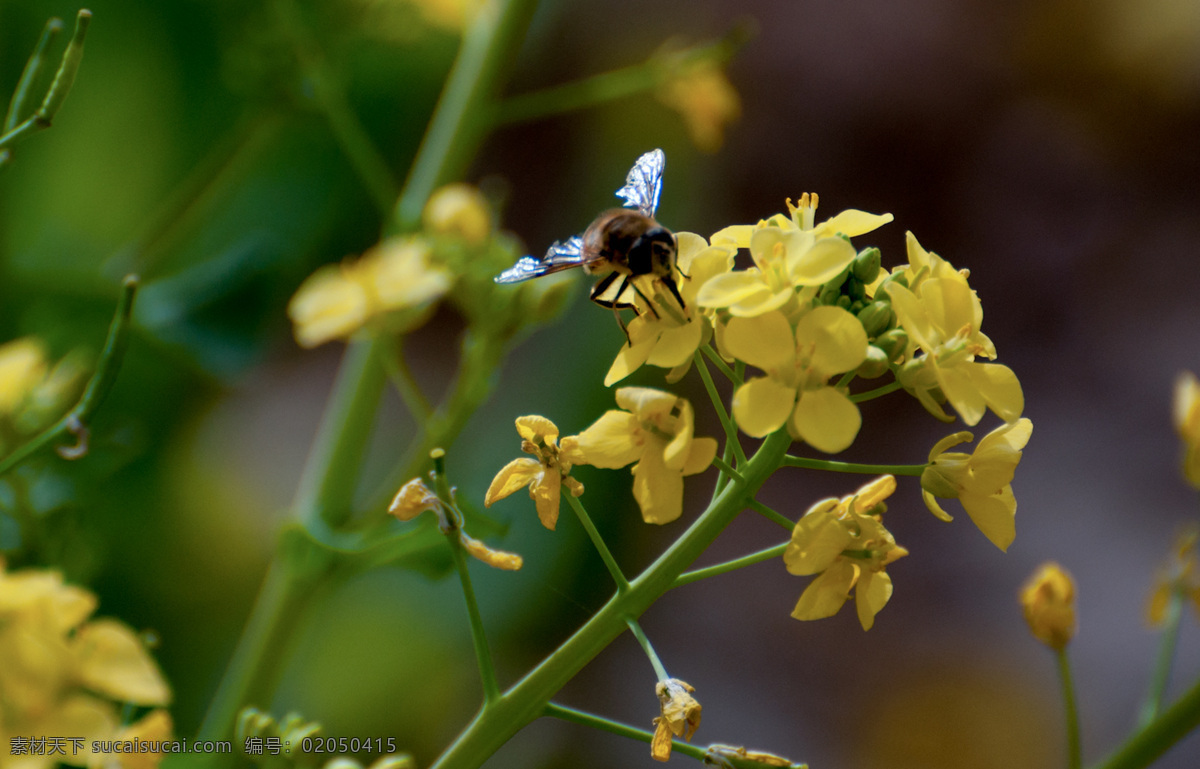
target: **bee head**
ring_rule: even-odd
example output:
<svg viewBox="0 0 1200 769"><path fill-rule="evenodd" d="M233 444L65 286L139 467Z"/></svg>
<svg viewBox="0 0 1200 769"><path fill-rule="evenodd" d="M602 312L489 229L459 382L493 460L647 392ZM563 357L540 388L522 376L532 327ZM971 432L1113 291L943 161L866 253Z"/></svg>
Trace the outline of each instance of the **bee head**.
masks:
<svg viewBox="0 0 1200 769"><path fill-rule="evenodd" d="M634 275L652 274L662 277L671 277L677 249L675 235L665 228L657 224L638 237L630 249L628 258L630 270Z"/></svg>

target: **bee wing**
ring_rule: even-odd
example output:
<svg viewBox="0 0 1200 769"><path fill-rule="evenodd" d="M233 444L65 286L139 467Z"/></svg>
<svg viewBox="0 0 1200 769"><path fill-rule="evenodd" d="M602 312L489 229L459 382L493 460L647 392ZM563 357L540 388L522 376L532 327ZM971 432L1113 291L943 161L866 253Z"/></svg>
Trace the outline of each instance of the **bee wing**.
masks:
<svg viewBox="0 0 1200 769"><path fill-rule="evenodd" d="M628 173L625 186L614 194L626 201L625 207L638 209L644 215L653 218L656 210L661 190L663 172L665 165L665 156L661 149L656 149L640 156Z"/></svg>
<svg viewBox="0 0 1200 769"><path fill-rule="evenodd" d="M523 256L511 267L494 278L495 283L512 283L526 280L573 267L580 266L590 261L584 256L582 237L574 236L564 242L555 242L540 260L531 256Z"/></svg>

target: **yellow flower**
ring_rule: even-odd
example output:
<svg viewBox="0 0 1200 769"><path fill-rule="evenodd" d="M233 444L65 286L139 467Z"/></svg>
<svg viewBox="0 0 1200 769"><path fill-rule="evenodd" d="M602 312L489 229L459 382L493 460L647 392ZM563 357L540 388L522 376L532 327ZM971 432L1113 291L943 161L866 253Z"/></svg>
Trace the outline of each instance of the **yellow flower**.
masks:
<svg viewBox="0 0 1200 769"><path fill-rule="evenodd" d="M622 347L605 378L606 387L626 377L644 364L673 369L668 375L668 381L675 381L685 373L696 350L711 337L712 329L710 320L696 301L697 292L712 277L729 272L733 265L734 252L730 248L710 245L702 236L680 231L676 234L678 246L677 264L684 277L678 287L685 304L683 317L676 317L665 311L658 311L658 316L644 310L628 324L629 341Z"/></svg>
<svg viewBox="0 0 1200 769"><path fill-rule="evenodd" d="M1165 621L1167 609L1173 594L1178 593L1191 600L1196 610L1200 612L1200 569L1198 569L1197 542L1200 537L1200 527L1193 525L1178 536L1174 546L1173 560L1164 568L1160 570L1155 582L1155 587L1147 608L1147 620L1152 625L1160 625Z"/></svg>
<svg viewBox="0 0 1200 769"><path fill-rule="evenodd" d="M793 204L790 198L785 201L790 214L776 214L753 225L734 225L723 229L713 235L712 240L714 244L728 244L740 249L749 248L753 234L758 230L769 227L791 230L811 231L817 237L840 235L850 238L868 233L892 221L894 217L890 214L877 215L855 209L848 209L819 224L815 224L815 213L819 203L819 196L815 193L803 193L797 204Z"/></svg>
<svg viewBox="0 0 1200 769"><path fill-rule="evenodd" d="M46 356L42 343L34 337L26 337L0 345L0 416L10 415L16 412L26 398L45 377L47 366Z"/></svg>
<svg viewBox="0 0 1200 769"><path fill-rule="evenodd" d="M717 445L713 438L694 438L694 414L690 402L669 393L649 388L627 387L616 390L616 403L626 411L610 410L577 437L569 455L573 462L608 469L617 469L633 463L633 491L645 522L663 524L676 520L682 513L683 476L696 474L706 469L715 457Z"/></svg>
<svg viewBox="0 0 1200 769"><path fill-rule="evenodd" d="M735 357L766 372L766 376L749 380L737 389L733 399L733 416L742 430L753 437L762 437L787 424L792 435L827 453L837 453L851 445L861 425L860 411L844 391L828 384L830 378L858 367L867 356L868 339L862 325L854 315L837 306L819 306L802 315L794 330L780 312L771 312L755 318L731 318L724 335L725 349Z"/></svg>
<svg viewBox="0 0 1200 769"><path fill-rule="evenodd" d="M672 736L681 736L685 741L689 741L700 724L702 707L692 695L694 688L685 682L672 678L657 683L655 691L660 703L661 716L654 719L655 731L652 741L652 757L659 761L667 761L672 753Z"/></svg>
<svg viewBox="0 0 1200 769"><path fill-rule="evenodd" d="M1200 489L1200 383L1192 372L1185 372L1177 378L1173 404L1174 408L1174 423L1177 431L1183 442L1184 453L1183 466L1184 476L1189 484Z"/></svg>
<svg viewBox="0 0 1200 769"><path fill-rule="evenodd" d="M816 502L797 523L783 557L789 572L798 576L820 575L804 590L791 615L798 620L822 619L836 614L854 589L858 618L865 631L871 628L876 614L886 605L893 592L891 579L884 570L886 566L908 553L881 524L880 518L886 507L883 501L894 492L896 485L893 475L884 475L861 487L854 495L841 498L829 498Z"/></svg>
<svg viewBox="0 0 1200 769"><path fill-rule="evenodd" d="M569 475L573 460L569 458L575 439L571 437L564 438L562 447L558 445L559 429L549 419L535 415L516 418L516 428L522 440L521 449L537 458L519 458L509 463L495 476L485 496L485 507L510 495L519 489L529 486L529 495L535 502L539 518L544 526L551 530L555 528L559 512L561 487L565 484L572 495L578 497L583 493L583 485Z"/></svg>
<svg viewBox="0 0 1200 769"><path fill-rule="evenodd" d="M1040 567L1021 589L1020 598L1026 620L1034 636L1052 649L1063 650L1076 632L1075 600L1075 588L1071 575L1056 563L1048 562Z"/></svg>
<svg viewBox="0 0 1200 769"><path fill-rule="evenodd" d="M741 106L737 91L730 82L721 68L713 60L703 60L681 71L663 83L658 92L658 98L662 103L678 112L682 116L689 135L696 147L703 152L716 152L722 144L725 126L740 118Z"/></svg>
<svg viewBox="0 0 1200 769"><path fill-rule="evenodd" d="M84 748L77 756L25 756L21 766L36 769L53 765L56 759L79 766L97 759L90 751L91 740L112 740L121 726L117 703L151 706L167 705L171 693L140 639L127 626L110 619L88 620L96 606L96 597L83 589L64 584L59 573L34 570L5 572L0 561L0 661L0 701L3 705L3 716L0 720L0 738L7 747L13 737L37 736L85 739Z"/></svg>
<svg viewBox="0 0 1200 769"><path fill-rule="evenodd" d="M1025 446L1031 436L1032 424L1028 418L1021 419L995 429L982 439L973 454L945 453L952 446L973 440L971 432L961 432L948 436L937 443L929 453L929 464L921 475L922 495L928 509L945 522L953 518L939 506L933 497L958 498L972 520L991 542L1005 552L1015 537L1015 521L1016 501L1011 488L1011 482Z"/></svg>
<svg viewBox="0 0 1200 769"><path fill-rule="evenodd" d="M173 739L173 724L169 714L164 709L155 709L134 723L121 729L113 739L118 741L159 743ZM100 761L91 763L93 767L101 765L105 769L157 769L164 755L161 751L138 751L97 755Z"/></svg>
<svg viewBox="0 0 1200 769"><path fill-rule="evenodd" d="M440 188L430 196L423 213L424 226L428 232L456 235L468 243L475 245L481 244L489 238L492 228L492 216L490 208L486 200L476 187L463 183L453 183Z"/></svg>
<svg viewBox="0 0 1200 769"><path fill-rule="evenodd" d="M411 311L404 317L400 330L410 330L426 320L433 303L447 292L452 282L452 274L445 269L431 264L428 247L418 238L399 238L386 241L369 250L360 258L320 268L303 283L289 302L288 313L293 322L296 340L303 347L310 348L334 339L347 338L370 322L387 313L403 310Z"/></svg>
<svg viewBox="0 0 1200 769"><path fill-rule="evenodd" d="M886 289L901 326L924 355L911 360L900 369L899 378L904 387L913 393L929 412L940 419L952 421L938 405L938 392L948 400L966 424L976 425L988 408L1007 422L1015 421L1023 412L1024 400L1020 383L1010 368L1000 364L975 362L976 355L994 359L996 355L994 344L980 330L983 315L981 303L962 272L954 272L947 262L921 248L912 234L908 233L909 258L921 266L905 279L911 281L908 288L898 281L889 282Z"/></svg>

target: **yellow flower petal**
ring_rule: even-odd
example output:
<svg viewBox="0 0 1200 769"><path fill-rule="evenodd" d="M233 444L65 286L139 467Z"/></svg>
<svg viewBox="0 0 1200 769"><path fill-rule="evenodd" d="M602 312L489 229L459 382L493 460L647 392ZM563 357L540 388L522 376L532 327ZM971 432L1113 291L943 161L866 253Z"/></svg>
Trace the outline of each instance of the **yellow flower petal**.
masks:
<svg viewBox="0 0 1200 769"><path fill-rule="evenodd" d="M826 570L852 541L852 535L833 514L839 505L836 497L817 501L795 525L790 542L783 556L788 572L800 576L808 576Z"/></svg>
<svg viewBox="0 0 1200 769"><path fill-rule="evenodd" d="M526 457L513 460L506 465L494 478L485 496L485 507L488 507L496 501L505 498L520 489L532 483L541 473L543 468L540 462L531 458Z"/></svg>
<svg viewBox="0 0 1200 769"><path fill-rule="evenodd" d="M306 348L311 348L333 339L346 338L362 327L370 316L370 300L361 283L346 278L341 265L327 265L318 270L303 283L289 302L287 312L294 325L294 332L297 343Z"/></svg>
<svg viewBox="0 0 1200 769"><path fill-rule="evenodd" d="M557 440L559 433L559 429L550 419L537 415L520 416L515 420L517 432L522 439L536 443L551 443Z"/></svg>
<svg viewBox="0 0 1200 769"><path fill-rule="evenodd" d="M795 336L797 348L812 350L809 364L813 370L827 377L855 369L865 360L867 354L868 338L862 324L853 314L837 306L820 306L812 310L801 318L796 327Z"/></svg>
<svg viewBox="0 0 1200 769"><path fill-rule="evenodd" d="M685 464L682 470L682 475L687 476L697 474L707 469L712 463L716 455L718 445L715 439L708 437L700 437L693 440L690 445L690 450Z"/></svg>
<svg viewBox="0 0 1200 769"><path fill-rule="evenodd" d="M597 421L577 436L577 448L572 453L572 461L606 469L617 469L636 461L641 454L642 447L633 442L632 437L640 428L637 418L632 414L624 411L610 410L600 417Z"/></svg>
<svg viewBox="0 0 1200 769"><path fill-rule="evenodd" d="M422 479L417 477L404 484L394 497L387 511L402 521L407 521L411 520L421 513L430 510L436 510L440 503L436 496L424 483Z"/></svg>
<svg viewBox="0 0 1200 769"><path fill-rule="evenodd" d="M740 429L752 437L761 438L777 430L786 423L795 406L796 391L769 377L761 377L746 382L735 392L732 403L733 416Z"/></svg>
<svg viewBox="0 0 1200 769"><path fill-rule="evenodd" d="M697 292L696 302L702 307L711 308L723 308L738 304L748 306L767 301L774 293L765 283L757 271L735 271L712 277Z"/></svg>
<svg viewBox="0 0 1200 769"><path fill-rule="evenodd" d="M989 497L963 495L960 500L964 508L975 524L993 544L1003 551L1007 550L1015 538L1015 521L1016 501L1010 486L1005 488L999 493Z"/></svg>
<svg viewBox="0 0 1200 769"><path fill-rule="evenodd" d="M1024 403L1023 390L1015 374L1009 367L994 363L979 363L971 365L968 372L971 379L991 410L999 417L1007 422L1012 422L1020 417L1023 411Z"/></svg>
<svg viewBox="0 0 1200 769"><path fill-rule="evenodd" d="M793 282L798 285L820 285L832 279L842 272L856 257L856 252L849 242L839 237L825 237L816 240L811 246L794 258L789 258L789 274Z"/></svg>
<svg viewBox="0 0 1200 769"><path fill-rule="evenodd" d="M77 631L72 643L77 655L79 680L90 689L120 702L129 702L140 705L167 705L170 701L170 692L165 681L137 635L122 623L108 619L99 619L84 625Z"/></svg>
<svg viewBox="0 0 1200 769"><path fill-rule="evenodd" d="M812 620L825 618L835 615L849 597L849 592L857 579L859 567L846 560L836 562L814 579L803 592L792 612L791 617L800 620Z"/></svg>
<svg viewBox="0 0 1200 769"><path fill-rule="evenodd" d="M861 415L857 406L842 392L832 387L826 387L802 393L791 421L797 435L814 448L829 454L837 453L849 447L853 442L861 426Z"/></svg>
<svg viewBox="0 0 1200 769"><path fill-rule="evenodd" d="M864 631L870 630L873 625L874 617L888 602L893 592L893 586L890 576L885 572L865 572L856 586L856 602L857 614Z"/></svg>
<svg viewBox="0 0 1200 769"><path fill-rule="evenodd" d="M891 213L879 215L870 213L855 209L848 209L836 215L816 226L813 232L819 236L831 236L839 233L851 238L868 233L894 220Z"/></svg>
<svg viewBox="0 0 1200 769"><path fill-rule="evenodd" d="M705 322L699 319L695 319L682 325L664 329L649 354L646 363L663 368L672 368L690 360L701 343Z"/></svg>
<svg viewBox="0 0 1200 769"><path fill-rule="evenodd" d="M751 318L732 318L726 326L724 344L731 354L750 365L768 372L791 363L795 356L795 336L790 325L781 312L770 312ZM864 335L863 351L865 356L866 341Z"/></svg>
<svg viewBox="0 0 1200 769"><path fill-rule="evenodd" d="M513 571L518 570L523 567L523 558L517 554L488 547L485 543L460 533L460 541L469 554L478 560L494 568ZM547 528L553 529L553 525Z"/></svg>
<svg viewBox="0 0 1200 769"><path fill-rule="evenodd" d="M643 519L646 523L665 524L678 519L682 513L683 480L681 474L668 468L664 463L660 453L649 450L633 468L633 494L640 507Z"/></svg>
<svg viewBox="0 0 1200 769"><path fill-rule="evenodd" d="M556 525L560 506L561 476L559 472L555 472L552 468L542 469L541 476L530 485L530 496L535 502L539 519L547 529L554 530Z"/></svg>
<svg viewBox="0 0 1200 769"><path fill-rule="evenodd" d="M752 235L757 228L755 225L733 225L724 228L713 234L709 241L714 245L728 245L738 249L748 249Z"/></svg>

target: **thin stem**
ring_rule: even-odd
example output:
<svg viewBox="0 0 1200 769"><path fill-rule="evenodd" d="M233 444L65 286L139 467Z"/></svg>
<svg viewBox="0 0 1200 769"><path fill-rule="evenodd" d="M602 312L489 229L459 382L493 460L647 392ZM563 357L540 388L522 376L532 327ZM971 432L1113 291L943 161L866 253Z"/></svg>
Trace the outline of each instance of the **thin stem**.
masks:
<svg viewBox="0 0 1200 769"><path fill-rule="evenodd" d="M318 108L327 120L337 142L368 191L381 216L386 220L398 196L397 188L386 160L377 148L354 111L339 80L332 72L315 38L307 26L293 0L275 0L275 8L286 34L290 37L304 76L311 85L313 98Z"/></svg>
<svg viewBox="0 0 1200 769"><path fill-rule="evenodd" d="M888 384L856 394L850 395L850 400L855 403L859 403L875 399L896 391L902 389L902 385L898 381L894 381Z"/></svg>
<svg viewBox="0 0 1200 769"><path fill-rule="evenodd" d="M1057 662L1061 681L1066 723L1068 755L1068 769L1080 769L1082 763L1079 719L1074 687L1069 659L1066 647L1056 650Z"/></svg>
<svg viewBox="0 0 1200 769"><path fill-rule="evenodd" d="M561 495L566 498L584 528L616 584L618 592L628 591L630 585L597 529L579 499L569 492L565 492Z"/></svg>
<svg viewBox="0 0 1200 769"><path fill-rule="evenodd" d="M138 281L135 276L128 276L123 283L117 306L95 370L77 404L57 422L0 460L0 475L4 474L26 458L45 446L73 435L77 443L72 447L59 447L59 454L65 458L74 459L83 456L87 450L87 426L93 414L112 388L121 365L128 342L128 328Z"/></svg>
<svg viewBox="0 0 1200 769"><path fill-rule="evenodd" d="M58 18L51 18L46 22L39 40L27 62L13 94L3 126L3 131L7 132L13 129L19 121L32 88L41 71L46 51L63 28L63 21Z"/></svg>
<svg viewBox="0 0 1200 769"><path fill-rule="evenodd" d="M543 715L608 732L619 736L637 740L650 744L653 739L653 733L617 722L606 718L550 702L545 705ZM672 740L673 751L701 761L705 758L706 750L698 746L694 746L678 740Z"/></svg>
<svg viewBox="0 0 1200 769"><path fill-rule="evenodd" d="M398 339L392 344L387 346L382 359L386 371L391 382L410 413L419 424L426 422L432 413L432 407L418 386L407 363L401 347L403 341Z"/></svg>
<svg viewBox="0 0 1200 769"><path fill-rule="evenodd" d="M836 472L862 474L886 474L919 477L927 466L926 464L914 465L882 465L853 463L798 457L790 455L784 457L783 466Z"/></svg>
<svg viewBox="0 0 1200 769"><path fill-rule="evenodd" d="M488 117L492 112L502 78L511 62L536 7L536 0L490 0L479 5L472 23L464 34L462 45L409 174L403 191L392 212L393 226L401 231L413 230L419 222L425 202L436 187L460 175L490 125Z"/></svg>
<svg viewBox="0 0 1200 769"><path fill-rule="evenodd" d="M510 97L500 104L495 117L496 124L501 125L538 120L549 116L592 107L654 89L676 74L704 60L719 62L726 61L748 36L745 27L735 27L724 39L677 53L670 57L657 56L645 62L585 78L561 85Z"/></svg>
<svg viewBox="0 0 1200 769"><path fill-rule="evenodd" d="M735 373L721 357L719 353L714 349L711 343L700 348L700 350L717 368L728 379L736 386L742 385L742 377Z"/></svg>
<svg viewBox="0 0 1200 769"><path fill-rule="evenodd" d="M782 543L733 560L684 573L675 580L672 587L678 587L707 578L720 575L781 556L787 548L790 543Z"/></svg>
<svg viewBox="0 0 1200 769"><path fill-rule="evenodd" d="M59 67L42 103L31 116L0 135L0 150L6 149L33 134L50 126L62 105L73 84L82 60L84 39L92 16L91 11L84 9L78 12L73 36L63 54Z"/></svg>
<svg viewBox="0 0 1200 769"><path fill-rule="evenodd" d="M755 499L750 499L747 505L768 519L790 532L795 529L795 523L788 518Z"/></svg>
<svg viewBox="0 0 1200 769"><path fill-rule="evenodd" d="M720 494L730 481L732 476L722 472L718 474L714 490L714 497ZM728 465L732 458L733 453L731 444L726 442L722 452L722 460Z"/></svg>
<svg viewBox="0 0 1200 769"><path fill-rule="evenodd" d="M670 677L652 645L642 629L635 619L631 617L626 617L625 620L627 626L641 647L648 658L655 672L658 681L667 681Z"/></svg>
<svg viewBox="0 0 1200 769"><path fill-rule="evenodd" d="M1147 726L1136 733L1108 757L1091 768L1093 769L1144 769L1200 725L1200 681L1197 681L1191 688Z"/></svg>
<svg viewBox="0 0 1200 769"><path fill-rule="evenodd" d="M694 355L694 362L699 372L714 408L725 432L727 445L732 447L739 464L746 462L746 457L738 439L737 428L726 409L704 360L704 356L698 351Z"/></svg>
<svg viewBox="0 0 1200 769"><path fill-rule="evenodd" d="M470 579L466 555L458 538L458 529L445 533L451 549L456 568L458 572L469 617L472 639L484 693L484 708L488 707L501 696L476 596Z"/></svg>
<svg viewBox="0 0 1200 769"><path fill-rule="evenodd" d="M1185 590L1183 585L1177 582L1172 588L1165 608L1162 634L1147 697L1140 710L1138 724L1140 728L1144 728L1156 718L1162 706L1177 643L1182 610L1185 600Z"/></svg>
<svg viewBox="0 0 1200 769"><path fill-rule="evenodd" d="M738 471L721 457L714 457L712 461L712 465L720 470L723 474L732 479L737 480L744 480Z"/></svg>

